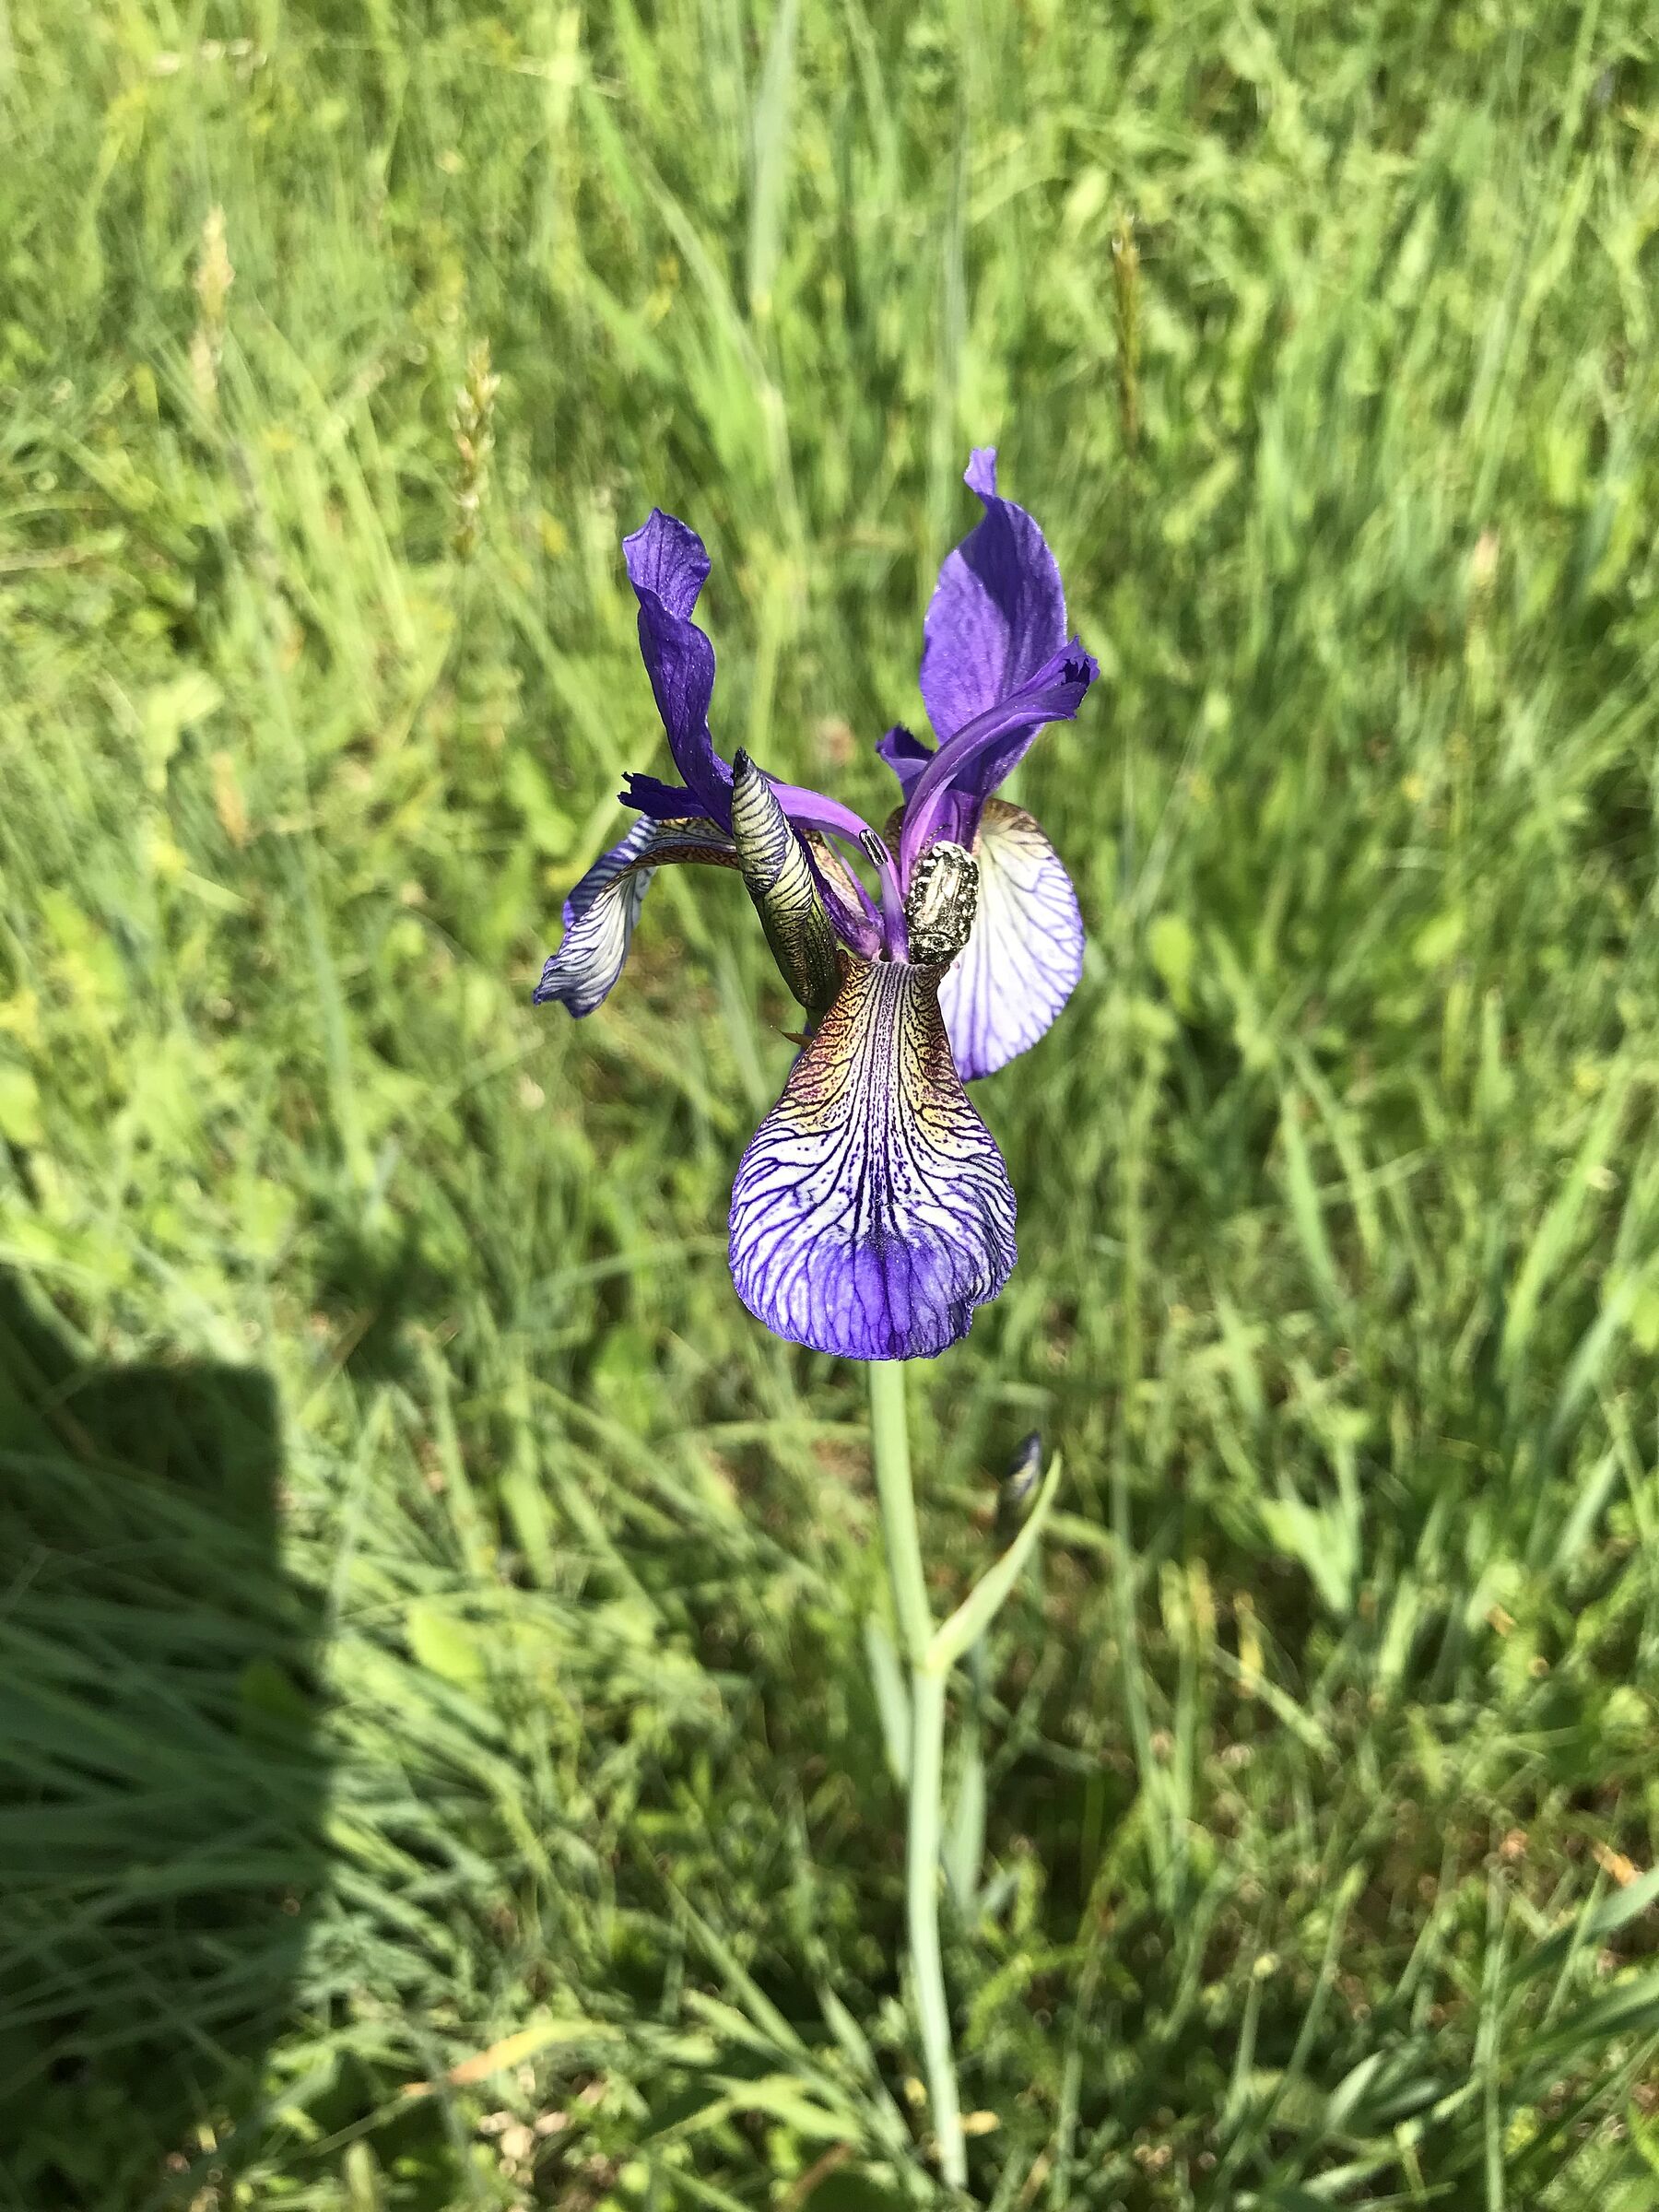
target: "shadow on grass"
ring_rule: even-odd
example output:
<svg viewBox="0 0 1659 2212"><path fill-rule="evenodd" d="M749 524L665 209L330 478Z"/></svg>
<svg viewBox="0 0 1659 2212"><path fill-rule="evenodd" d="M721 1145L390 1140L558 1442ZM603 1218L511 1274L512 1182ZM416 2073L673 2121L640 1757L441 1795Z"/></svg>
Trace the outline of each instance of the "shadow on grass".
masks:
<svg viewBox="0 0 1659 2212"><path fill-rule="evenodd" d="M279 1426L274 1389L261 1371L206 1363L88 1365L45 1303L0 1270L0 2137L7 2146L0 2203L92 2211L165 2198L258 2093L260 2056L293 1985L322 1861L317 1839L325 1788L310 1669L315 1604L284 1571L278 1547Z"/></svg>

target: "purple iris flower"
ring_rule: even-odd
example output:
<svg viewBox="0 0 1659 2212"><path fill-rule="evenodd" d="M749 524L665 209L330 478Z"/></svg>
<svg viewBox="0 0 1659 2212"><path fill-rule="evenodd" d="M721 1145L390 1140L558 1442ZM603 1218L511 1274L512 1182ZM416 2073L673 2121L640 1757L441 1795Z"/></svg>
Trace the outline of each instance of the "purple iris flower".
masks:
<svg viewBox="0 0 1659 2212"><path fill-rule="evenodd" d="M1053 847L1030 816L994 795L1044 724L1075 716L1099 668L1068 629L1059 569L1035 521L996 491L995 453L973 452L965 479L984 506L983 519L945 561L925 620L920 682L937 747L894 727L877 747L900 783L901 802L881 838L840 801L767 777L740 751L730 764L716 751L709 725L715 653L691 616L711 565L696 533L658 510L623 545L639 610L640 644L680 782L631 774L622 798L641 818L582 879L564 906L565 935L534 996L591 1014L617 982L652 874L663 865L697 862L741 871L785 978L808 1012L809 1034L780 1098L742 1156L732 1197L729 1259L739 1297L775 1333L813 1348L866 1360L934 1356L967 1333L975 1307L998 1294L1015 1264L1015 1198L1004 1161L962 1084L999 1068L1046 1032L1080 977L1083 933L1076 894Z"/></svg>

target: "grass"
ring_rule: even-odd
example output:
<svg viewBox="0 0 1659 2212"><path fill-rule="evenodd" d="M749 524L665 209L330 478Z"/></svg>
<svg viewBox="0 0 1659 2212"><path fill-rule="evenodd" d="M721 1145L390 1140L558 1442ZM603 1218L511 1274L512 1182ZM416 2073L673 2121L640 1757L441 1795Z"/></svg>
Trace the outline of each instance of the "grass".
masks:
<svg viewBox="0 0 1659 2212"><path fill-rule="evenodd" d="M978 2201L999 2207L1644 2209L1659 2199L1659 1976L1653 1959L1659 1718L1659 1166L1653 705L1659 671L1659 55L1648 10L1627 4L1077 9L823 0L397 5L66 0L0 18L0 1392L3 1395L0 2040L9 2206L875 2211L932 2202L899 1979L902 1854L865 1634L882 1602L861 1377L763 1336L729 1292L722 1230L735 1159L786 1068L788 1016L738 886L660 884L623 988L581 1027L528 1007L564 888L615 830L618 771L660 758L617 539L658 500L709 538L720 739L880 815L879 730L916 715L918 621L979 441L1047 527L1105 681L1021 773L1076 877L1092 935L1084 983L1051 1036L979 1093L1021 1194L1021 1265L968 1342L920 1378L917 1451L939 1607L989 1557L1001 1465L1036 1423L1068 1469L1054 1533L956 1707L948 1956Z"/></svg>

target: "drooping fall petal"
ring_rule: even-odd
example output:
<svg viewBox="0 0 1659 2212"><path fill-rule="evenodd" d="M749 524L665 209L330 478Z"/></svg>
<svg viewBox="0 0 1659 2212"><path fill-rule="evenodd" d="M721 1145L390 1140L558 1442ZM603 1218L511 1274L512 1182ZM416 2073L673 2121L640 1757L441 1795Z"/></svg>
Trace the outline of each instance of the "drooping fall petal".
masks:
<svg viewBox="0 0 1659 2212"><path fill-rule="evenodd" d="M560 1003L579 1019L595 1010L619 978L646 891L657 866L692 862L736 868L736 847L722 832L704 823L665 823L642 818L582 877L564 904L564 935L557 953L549 957L534 994L534 1004Z"/></svg>
<svg viewBox="0 0 1659 2212"><path fill-rule="evenodd" d="M960 1086L938 1009L938 971L893 961L853 961L833 1004L743 1157L733 1193L729 1252L735 1284L747 1309L777 1334L815 1349L865 1360L933 1357L967 1333L975 1308L1000 1291L1015 1262L1015 1199L1002 1156Z"/></svg>

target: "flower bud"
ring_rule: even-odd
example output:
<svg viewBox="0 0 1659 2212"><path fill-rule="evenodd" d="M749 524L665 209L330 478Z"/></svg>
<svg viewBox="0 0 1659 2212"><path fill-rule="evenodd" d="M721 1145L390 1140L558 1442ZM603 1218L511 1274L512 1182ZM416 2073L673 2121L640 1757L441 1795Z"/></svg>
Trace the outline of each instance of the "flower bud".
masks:
<svg viewBox="0 0 1659 2212"><path fill-rule="evenodd" d="M997 1519L999 1535L1006 1541L1010 1539L1025 1518L1037 1486L1041 1468L1042 1441L1041 1430L1032 1430L1022 1440L1012 1457L998 1490Z"/></svg>
<svg viewBox="0 0 1659 2212"><path fill-rule="evenodd" d="M790 989L816 1021L827 1011L840 985L842 963L838 940L802 842L790 824L767 777L742 749L735 757L732 793L732 831L743 877L781 971Z"/></svg>

